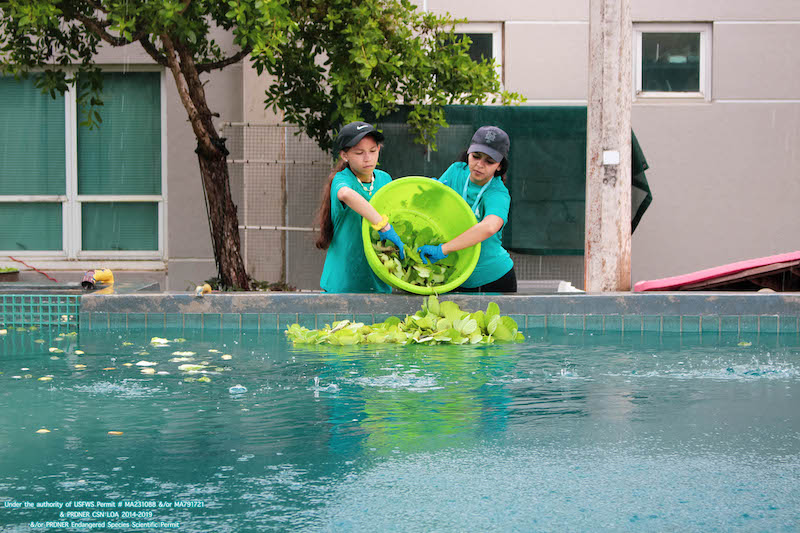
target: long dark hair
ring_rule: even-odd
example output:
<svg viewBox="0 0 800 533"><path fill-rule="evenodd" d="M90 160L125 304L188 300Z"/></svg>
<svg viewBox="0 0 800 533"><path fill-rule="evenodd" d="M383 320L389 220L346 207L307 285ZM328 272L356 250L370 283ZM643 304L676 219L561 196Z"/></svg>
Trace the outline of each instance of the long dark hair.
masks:
<svg viewBox="0 0 800 533"><path fill-rule="evenodd" d="M496 176L500 176L504 184L506 184L506 173L508 169L509 163L508 158L504 157L494 175ZM468 153L466 150L461 153L459 160L461 162L468 163Z"/></svg>
<svg viewBox="0 0 800 533"><path fill-rule="evenodd" d="M334 229L331 214L331 201L330 197L331 191L332 181L336 174L348 167L348 163L338 155L336 163L333 166L327 178L320 197L320 204L315 217L314 225L320 229L315 245L318 249L327 250L333 238Z"/></svg>

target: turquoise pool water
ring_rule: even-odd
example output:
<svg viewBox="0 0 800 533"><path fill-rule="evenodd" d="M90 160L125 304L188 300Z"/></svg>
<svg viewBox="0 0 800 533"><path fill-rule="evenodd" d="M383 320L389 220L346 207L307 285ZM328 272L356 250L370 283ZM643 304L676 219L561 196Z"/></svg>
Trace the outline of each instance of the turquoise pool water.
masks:
<svg viewBox="0 0 800 533"><path fill-rule="evenodd" d="M202 330L91 332L66 337L49 330L10 331L0 339L0 523L3 531L86 531L91 525L124 531L176 530L183 532L329 531L793 531L800 527L800 343L795 336L591 335L528 330L525 344L477 347L293 348L281 335ZM192 372L183 364L205 366L204 372ZM150 343L155 335L171 342Z"/></svg>

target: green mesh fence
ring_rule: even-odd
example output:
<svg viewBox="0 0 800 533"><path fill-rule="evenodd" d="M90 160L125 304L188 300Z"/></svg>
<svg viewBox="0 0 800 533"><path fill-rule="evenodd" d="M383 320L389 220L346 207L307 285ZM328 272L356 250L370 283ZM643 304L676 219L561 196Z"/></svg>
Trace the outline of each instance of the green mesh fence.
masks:
<svg viewBox="0 0 800 533"><path fill-rule="evenodd" d="M13 327L45 326L78 327L79 321L80 295L53 295L13 294L11 295L0 295L2 306L0 310L0 324Z"/></svg>
<svg viewBox="0 0 800 533"><path fill-rule="evenodd" d="M511 251L537 255L582 255L584 245L586 148L587 107L558 106L447 106L444 114L450 127L441 129L437 138L437 152L428 152L424 146L413 143L413 136L406 122L408 110L403 110L381 120L378 125L387 137L381 155L381 168L395 177L421 175L438 178L466 149L475 130L483 125L495 125L505 130L510 135L511 145L506 183L511 195L511 209L508 223L503 231L503 245ZM648 166L635 135L632 140L632 231L636 227L653 198L644 172Z"/></svg>

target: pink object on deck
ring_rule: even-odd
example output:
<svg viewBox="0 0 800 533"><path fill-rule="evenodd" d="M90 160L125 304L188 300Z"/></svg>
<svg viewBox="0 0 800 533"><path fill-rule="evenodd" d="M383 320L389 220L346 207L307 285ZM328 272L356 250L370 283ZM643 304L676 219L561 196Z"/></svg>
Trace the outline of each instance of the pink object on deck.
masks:
<svg viewBox="0 0 800 533"><path fill-rule="evenodd" d="M635 292L662 290L701 289L699 285L714 285L710 282L705 284L701 282L718 279L722 281L726 278L736 278L735 274L753 271L753 275L762 275L768 271L786 268L785 263L800 262L800 251L741 261L673 277L651 280L639 281L634 286Z"/></svg>

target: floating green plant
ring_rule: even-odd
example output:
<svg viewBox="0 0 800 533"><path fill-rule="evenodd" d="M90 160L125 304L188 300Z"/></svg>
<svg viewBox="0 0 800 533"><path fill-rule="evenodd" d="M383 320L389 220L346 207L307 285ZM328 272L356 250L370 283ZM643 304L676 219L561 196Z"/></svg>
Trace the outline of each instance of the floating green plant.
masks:
<svg viewBox="0 0 800 533"><path fill-rule="evenodd" d="M322 344L343 345L396 343L397 344L491 344L497 342L521 342L525 339L512 317L501 316L498 305L493 302L488 305L486 312L480 311L472 313L462 310L455 302L449 301L440 302L435 295L431 295L423 303L422 309L413 315L409 315L403 320L397 317L391 317L384 322L370 325L346 320L336 322L321 329L309 329L294 323L286 329L286 335L294 344Z"/></svg>

